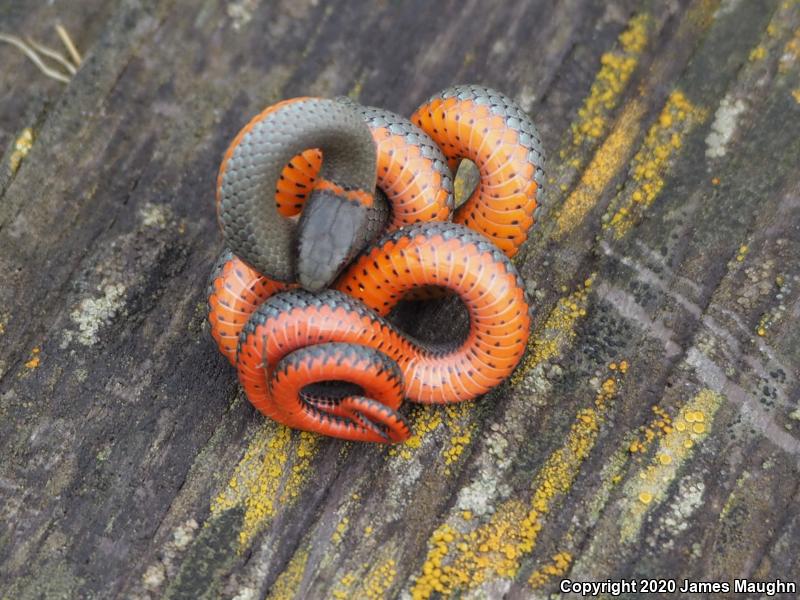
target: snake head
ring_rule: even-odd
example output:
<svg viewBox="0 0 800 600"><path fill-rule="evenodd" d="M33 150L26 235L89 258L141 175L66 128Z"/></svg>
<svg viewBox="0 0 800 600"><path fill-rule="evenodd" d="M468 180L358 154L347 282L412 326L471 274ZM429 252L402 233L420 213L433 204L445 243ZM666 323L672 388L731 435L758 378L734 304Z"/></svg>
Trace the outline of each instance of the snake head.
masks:
<svg viewBox="0 0 800 600"><path fill-rule="evenodd" d="M317 189L312 192L304 207L299 226L297 275L300 286L315 293L330 285L366 242L364 234L368 219L368 209L362 203L345 198L330 191Z"/></svg>

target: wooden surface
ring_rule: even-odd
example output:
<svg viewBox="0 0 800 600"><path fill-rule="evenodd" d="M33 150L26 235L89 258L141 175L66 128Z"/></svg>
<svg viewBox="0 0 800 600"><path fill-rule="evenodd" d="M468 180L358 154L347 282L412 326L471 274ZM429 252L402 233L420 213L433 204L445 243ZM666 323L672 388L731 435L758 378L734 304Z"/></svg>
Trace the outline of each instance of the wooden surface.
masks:
<svg viewBox="0 0 800 600"><path fill-rule="evenodd" d="M0 45L0 453L0 598L367 598L392 597L533 598L557 592L559 581L630 577L800 579L800 384L800 5L797 1L550 1L482 2L259 0L83 0L71 2L0 0L0 30L59 45L51 25L62 21L86 59L68 86L46 78L12 46ZM292 95L347 95L406 114L433 92L460 81L491 85L516 98L535 118L548 153L548 211L518 262L537 304L529 355L511 383L479 402L446 409L407 409L417 435L401 448L352 445L283 430L256 413L239 393L235 373L212 346L204 321L204 281L221 244L213 209L214 180L223 149L243 124L265 105ZM416 319L417 331L448 321L446 313Z"/></svg>

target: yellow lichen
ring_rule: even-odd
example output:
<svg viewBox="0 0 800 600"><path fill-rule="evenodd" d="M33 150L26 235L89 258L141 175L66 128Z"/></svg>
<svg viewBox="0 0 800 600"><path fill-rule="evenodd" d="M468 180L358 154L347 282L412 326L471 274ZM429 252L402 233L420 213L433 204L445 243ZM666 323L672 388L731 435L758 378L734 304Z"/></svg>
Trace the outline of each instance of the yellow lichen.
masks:
<svg viewBox="0 0 800 600"><path fill-rule="evenodd" d="M281 495L280 501L284 503L297 497L305 482L320 439L318 435L302 430L299 434L299 440L295 446L296 457Z"/></svg>
<svg viewBox="0 0 800 600"><path fill-rule="evenodd" d="M614 113L647 44L653 21L649 15L641 14L632 18L624 32L619 36L617 47L601 56L599 69L588 94L578 111L577 119L570 126L571 135L565 140L560 156L564 167L553 182L558 182L558 189L564 192L568 189L576 172L584 166L589 157L588 153L607 133ZM639 130L639 123L645 111L645 106L640 101L634 100L624 110L610 134L591 159L575 189L557 215L557 235L563 235L576 227L596 203L599 195L624 165L624 161Z"/></svg>
<svg viewBox="0 0 800 600"><path fill-rule="evenodd" d="M351 592L351 588L356 579L355 573L351 572L347 572L339 581L336 586L332 591L332 596L337 600L346 600L353 597Z"/></svg>
<svg viewBox="0 0 800 600"><path fill-rule="evenodd" d="M296 552L292 557L284 570L280 573L265 600L291 600L297 597L302 578L308 561L309 553L308 549L303 549Z"/></svg>
<svg viewBox="0 0 800 600"><path fill-rule="evenodd" d="M388 449L387 456L408 461L414 458L423 444L424 438L440 428L444 428L449 435L439 455L443 460L445 474L451 474L450 466L456 463L471 442L475 424L471 419L471 408L465 403L442 406L417 405L412 409L410 417L412 434L404 444L393 446Z"/></svg>
<svg viewBox="0 0 800 600"><path fill-rule="evenodd" d="M424 437L438 429L443 424L441 407L425 405L416 405L411 410L409 417L411 424L412 435L402 444L389 447L387 455L391 457L398 457L405 460L411 460L415 455L415 450L419 449L422 445Z"/></svg>
<svg viewBox="0 0 800 600"><path fill-rule="evenodd" d="M387 597L387 593L397 576L397 564L393 558L377 559L371 568L369 563L363 563L360 568L353 571L349 571L336 583L331 595L338 600L343 600L353 598L365 598L371 600L380 600Z"/></svg>
<svg viewBox="0 0 800 600"><path fill-rule="evenodd" d="M355 597L365 597L370 600L381 600L386 597L386 593L396 578L397 573L395 560L388 559L377 564L376 567L369 571L363 580L362 587L363 594L359 594Z"/></svg>
<svg viewBox="0 0 800 600"><path fill-rule="evenodd" d="M603 228L610 228L618 239L623 237L639 219L641 214L653 203L663 189L667 173L670 167L675 153L682 147L683 141L688 132L706 117L705 111L693 105L680 90L675 90L670 95L659 117L649 130L641 147L632 160L629 185L615 198L610 211L604 218Z"/></svg>
<svg viewBox="0 0 800 600"><path fill-rule="evenodd" d="M342 540L345 534L349 527L349 518L345 516L339 522L336 527L334 532L331 537L332 544L339 544Z"/></svg>
<svg viewBox="0 0 800 600"><path fill-rule="evenodd" d="M436 593L448 595L460 589L474 588L491 579L515 577L525 556L532 552L545 519L560 498L568 493L584 462L595 445L599 430L611 403L618 391L619 372L615 372L603 382L591 406L579 410L564 443L547 458L535 478L531 500L527 504L514 498L499 505L486 523L460 519L461 527L457 528L446 522L436 529L429 540L426 558L411 590L413 600L425 599Z"/></svg>
<svg viewBox="0 0 800 600"><path fill-rule="evenodd" d="M767 56L767 51L765 47L761 45L758 45L750 52L749 59L752 62L758 61L763 59Z"/></svg>
<svg viewBox="0 0 800 600"><path fill-rule="evenodd" d="M800 61L800 27L794 31L792 38L785 44L779 60L779 73L786 73L792 65Z"/></svg>
<svg viewBox="0 0 800 600"><path fill-rule="evenodd" d="M603 54L600 59L601 67L596 76L589 93L578 112L578 120L571 125L572 145L580 146L586 142L599 139L604 135L607 127L607 117L617 105L620 97L637 65L641 54L646 46L648 39L648 30L651 20L647 14L641 14L632 18L626 29L618 38L618 48Z"/></svg>
<svg viewBox="0 0 800 600"><path fill-rule="evenodd" d="M12 175L17 172L23 160L27 155L32 147L34 140L33 130L30 128L24 128L19 137L15 140L14 147L9 160L9 168Z"/></svg>
<svg viewBox="0 0 800 600"><path fill-rule="evenodd" d="M445 407L445 424L449 431L450 435L442 451L442 455L444 458L446 474L451 474L450 465L457 463L466 448L470 445L475 427L474 422L467 422L467 414L470 410L466 402L461 404L449 405Z"/></svg>
<svg viewBox="0 0 800 600"><path fill-rule="evenodd" d="M772 38L776 37L778 34L778 30L777 26L773 23L769 23L766 29L766 31L767 35Z"/></svg>
<svg viewBox="0 0 800 600"><path fill-rule="evenodd" d="M540 332L529 341L527 356L511 378L512 385L519 384L527 373L539 365L558 356L572 341L575 336L575 328L578 320L586 315L589 293L594 279L590 277L575 291L571 294L558 300L555 307L550 312Z"/></svg>
<svg viewBox="0 0 800 600"><path fill-rule="evenodd" d="M529 579L529 584L535 589L541 587L554 577L562 577L568 570L572 562L572 555L567 552L560 552L552 556L552 562L534 570Z"/></svg>
<svg viewBox="0 0 800 600"><path fill-rule="evenodd" d="M743 262L749 250L748 246L743 244L739 248L737 253L736 260L738 262Z"/></svg>
<svg viewBox="0 0 800 600"><path fill-rule="evenodd" d="M666 491L691 453L693 447L707 436L715 414L721 403L722 396L708 389L704 389L684 406L676 418L676 426L660 440L657 452L648 465L639 472L639 476L631 478L625 488L627 496L630 500L623 511L621 530L622 542L628 542L636 538L648 510L662 499ZM683 423L683 427L678 426Z"/></svg>
<svg viewBox="0 0 800 600"><path fill-rule="evenodd" d="M745 485L751 477L750 471L743 471L741 475L737 478L736 487L730 494L727 499L720 512L720 521L726 519L742 491Z"/></svg>
<svg viewBox="0 0 800 600"><path fill-rule="evenodd" d="M639 428L639 433L638 438L631 442L628 449L631 454L644 454L654 440L670 433L673 428L673 423L671 418L668 413L655 404L651 409L654 414L653 419L646 425ZM679 429L686 426L679 422L677 426Z"/></svg>
<svg viewBox="0 0 800 600"><path fill-rule="evenodd" d="M252 539L269 522L276 513L278 506L289 503L298 495L307 475L318 440L318 436L305 432L296 432L268 420L253 436L227 485L212 501L211 512L217 514L236 506L244 506L245 513L239 536L240 545L243 549Z"/></svg>
<svg viewBox="0 0 800 600"><path fill-rule="evenodd" d="M635 100L625 107L612 131L594 155L582 175L576 187L566 200L556 218L557 236L563 236L577 227L596 204L603 191L624 166L626 158L631 151L634 141L640 130L640 122L645 112L645 106L641 101Z"/></svg>

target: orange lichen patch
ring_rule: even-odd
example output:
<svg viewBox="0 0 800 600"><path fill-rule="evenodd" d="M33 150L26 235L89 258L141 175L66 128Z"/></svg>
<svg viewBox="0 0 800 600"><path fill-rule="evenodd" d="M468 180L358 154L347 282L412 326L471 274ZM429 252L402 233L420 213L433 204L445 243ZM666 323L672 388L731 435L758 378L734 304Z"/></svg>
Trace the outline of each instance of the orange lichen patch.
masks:
<svg viewBox="0 0 800 600"><path fill-rule="evenodd" d="M239 536L242 550L271 521L280 506L290 503L297 497L306 479L319 439L316 435L306 432L293 431L268 420L253 436L227 485L211 502L211 514L215 515L237 506L244 506L245 513Z"/></svg>
<svg viewBox="0 0 800 600"><path fill-rule="evenodd" d="M309 556L309 550L305 548L295 552L284 570L280 573L266 598L268 600L291 600L297 597L302 578L305 571Z"/></svg>
<svg viewBox="0 0 800 600"><path fill-rule="evenodd" d="M578 146L600 139L606 132L608 115L616 108L620 97L638 64L640 56L647 44L652 20L648 14L640 14L630 20L626 29L618 38L618 47L602 55L600 61L601 67L596 76L589 93L578 112L578 119L571 124L572 144ZM568 151L565 149L561 151L561 158L567 158Z"/></svg>
<svg viewBox="0 0 800 600"><path fill-rule="evenodd" d="M680 469L692 454L692 449L708 435L716 412L722 401L722 396L708 389L704 389L683 407L675 420L675 427L660 440L657 450L647 466L640 471L638 477L631 478L625 487L625 494L628 500L621 519L621 538L623 542L629 542L636 538L648 510L662 501L668 488L676 477Z"/></svg>
<svg viewBox="0 0 800 600"><path fill-rule="evenodd" d="M673 428L672 420L668 413L655 404L651 409L654 414L653 419L646 425L640 427L637 439L632 442L628 449L631 454L644 454L655 439L660 438L670 433Z"/></svg>
<svg viewBox="0 0 800 600"><path fill-rule="evenodd" d="M706 111L694 106L680 90L675 90L670 95L656 122L651 126L642 145L633 159L630 171L630 184L614 199L608 213L603 217L603 227L612 231L614 237L621 238L640 220L643 213L655 200L663 189L668 172L674 160L675 153L682 147L684 138L695 126L706 118Z"/></svg>
<svg viewBox="0 0 800 600"><path fill-rule="evenodd" d="M40 356L40 347L34 347L31 352L30 359L23 365L28 369L33 370L39 366L41 361Z"/></svg>
<svg viewBox="0 0 800 600"><path fill-rule="evenodd" d="M572 563L572 555L567 552L560 552L552 556L552 562L542 566L535 570L531 575L528 581L532 588L536 589L541 587L547 583L552 577L562 577L567 571Z"/></svg>
<svg viewBox="0 0 800 600"><path fill-rule="evenodd" d="M512 386L520 383L527 373L539 365L558 356L572 341L575 337L575 329L577 321L586 315L589 294L593 281L593 275L585 280L577 290L565 297L559 299L555 306L551 311L539 333L531 337L528 347L526 357L511 378Z"/></svg>
<svg viewBox="0 0 800 600"><path fill-rule="evenodd" d="M452 522L444 523L434 531L428 543L428 554L411 590L413 600L427 599L435 593L448 595L460 590L474 588L488 581L499 578L514 578L518 572L523 558L532 552L547 516L563 496L568 493L584 462L595 445L600 428L611 405L618 392L619 372L614 372L604 381L590 406L579 411L563 445L554 451L546 460L535 478L531 500L527 504L517 499L508 500L498 506L488 521L481 523L474 519L466 520L455 515Z"/></svg>
<svg viewBox="0 0 800 600"><path fill-rule="evenodd" d="M584 171L576 187L567 199L558 214L556 223L558 237L563 236L577 227L596 204L605 189L623 167L641 127L641 120L645 112L645 106L640 100L634 100L624 108L613 130L597 151Z"/></svg>
<svg viewBox="0 0 800 600"><path fill-rule="evenodd" d="M9 169L12 175L17 172L23 160L27 155L32 147L34 140L33 130L30 128L25 128L14 142L13 150L9 159Z"/></svg>

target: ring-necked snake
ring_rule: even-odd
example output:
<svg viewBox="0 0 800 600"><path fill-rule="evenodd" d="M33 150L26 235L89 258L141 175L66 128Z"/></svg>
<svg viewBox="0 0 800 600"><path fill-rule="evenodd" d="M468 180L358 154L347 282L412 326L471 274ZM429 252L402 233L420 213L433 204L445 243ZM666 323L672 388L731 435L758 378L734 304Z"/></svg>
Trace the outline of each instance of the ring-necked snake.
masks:
<svg viewBox="0 0 800 600"><path fill-rule="evenodd" d="M433 97L413 114L413 123L392 113L339 100L299 99L280 103L262 112L239 133L225 155L218 180L218 215L231 250L220 257L211 278L209 296L211 330L221 350L237 368L248 399L263 413L286 425L353 440L385 442L401 441L409 435L408 425L397 411L404 397L414 402L443 403L468 400L487 392L511 373L524 352L531 320L523 283L509 258L525 239L534 219L544 158L530 118L506 96L479 86L456 86ZM423 285L448 288L462 299L471 319L467 338L441 346L426 345L402 333L383 318L408 292ZM451 171L463 157L474 161L481 179L472 196L453 214ZM298 224L285 218L303 210ZM334 289L313 293L334 281ZM275 203L263 198L274 190ZM376 181L380 192L371 196ZM320 382L339 382L333 388Z"/></svg>

